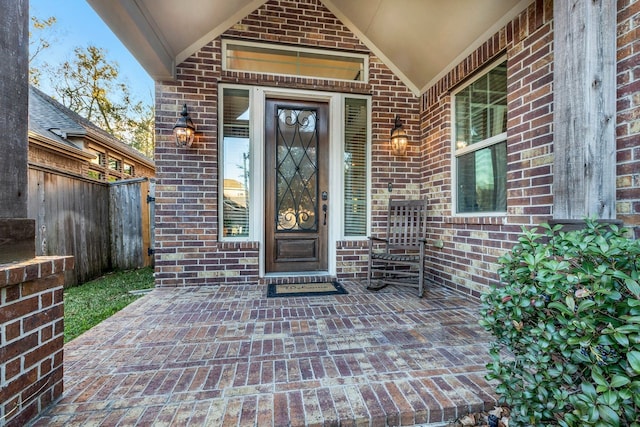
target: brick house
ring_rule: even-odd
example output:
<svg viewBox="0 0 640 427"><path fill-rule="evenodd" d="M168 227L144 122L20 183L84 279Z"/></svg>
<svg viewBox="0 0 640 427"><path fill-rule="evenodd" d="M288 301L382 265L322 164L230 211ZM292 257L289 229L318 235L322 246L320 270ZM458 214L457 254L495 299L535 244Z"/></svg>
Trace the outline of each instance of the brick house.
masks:
<svg viewBox="0 0 640 427"><path fill-rule="evenodd" d="M428 198L430 209L427 264L429 280L475 296L497 282L496 259L513 245L522 227L549 221L570 222L589 216L624 222L638 237L640 225L640 152L638 46L640 2L629 0L594 2L580 0L572 11L550 0L478 2L401 1L355 2L351 0L280 0L229 2L222 1L196 2L187 12L179 5L155 8L150 0L139 0L135 9L105 0L88 0L156 80L157 174L156 285L165 286L279 282L329 276L349 280L366 278L367 236L382 230L389 197ZM197 129L191 147L177 146L171 131L185 103ZM389 138L397 115L410 139L405 155L391 152ZM317 194L299 193L295 188L309 184ZM319 142L311 147L305 138L311 131ZM290 194L304 194L294 202Z"/></svg>

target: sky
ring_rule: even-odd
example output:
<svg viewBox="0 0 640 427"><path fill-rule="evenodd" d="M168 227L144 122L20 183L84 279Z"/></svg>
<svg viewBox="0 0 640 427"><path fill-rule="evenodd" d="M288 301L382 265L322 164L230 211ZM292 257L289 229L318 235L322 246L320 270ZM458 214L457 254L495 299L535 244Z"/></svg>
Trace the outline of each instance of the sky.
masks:
<svg viewBox="0 0 640 427"><path fill-rule="evenodd" d="M148 74L85 0L30 0L30 14L44 20L52 16L56 17L57 21L50 33L53 40L50 47L39 54L38 60L46 62L54 67L73 57L73 50L77 47L84 47L91 45L104 49L109 63L118 63L119 79L128 85L136 100L153 105L154 82ZM41 89L48 94L52 93L43 80Z"/></svg>

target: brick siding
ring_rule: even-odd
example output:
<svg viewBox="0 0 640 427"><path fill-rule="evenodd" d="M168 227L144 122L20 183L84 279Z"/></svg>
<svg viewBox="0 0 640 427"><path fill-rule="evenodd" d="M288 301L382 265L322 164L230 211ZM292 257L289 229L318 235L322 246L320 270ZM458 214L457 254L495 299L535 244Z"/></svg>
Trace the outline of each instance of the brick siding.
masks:
<svg viewBox="0 0 640 427"><path fill-rule="evenodd" d="M64 272L73 269L73 257L40 257L28 261L0 266L0 384L0 424L8 426L22 426L63 394L63 335L64 331L63 318L63 296Z"/></svg>
<svg viewBox="0 0 640 427"><path fill-rule="evenodd" d="M259 249L257 243L222 243L218 241L217 99L219 82L363 94L372 96L371 201L372 235L384 230L387 200L390 196L427 197L430 204L428 274L430 280L477 297L489 286L498 283L496 260L514 244L523 226L532 226L551 220L553 204L553 2L548 0L535 0L530 6L481 45L418 98L328 10L316 0L294 2L271 0L227 31L222 37L342 50L369 54L369 82L331 82L309 78L270 76L221 70L221 38L215 39L179 65L177 82L167 81L157 85L157 125L159 130L156 160L158 169L157 258L159 286L167 286L258 281ZM452 217L451 91L505 54L508 67L507 214L493 217ZM618 5L618 172L617 209L619 218L640 233L640 150L637 146L640 123L635 112L638 108L638 28L640 9L637 1L619 0ZM366 274L366 242L343 240L336 242L338 278L362 279ZM175 149L171 135L171 129L184 102L188 104L200 132L192 149ZM389 149L389 135L396 113L402 118L410 138L409 155L403 158L392 156ZM246 257L242 265L234 257Z"/></svg>
<svg viewBox="0 0 640 427"><path fill-rule="evenodd" d="M271 0L229 29L222 37L256 41L285 43L303 47L316 47L369 54L369 82L335 82L310 78L274 76L221 70L221 37L217 38L194 54L177 67L177 80L160 82L156 86L156 123L158 131L155 161L157 173L156 248L156 285L161 286L199 285L241 282L257 283L259 279L259 248L257 242L239 243L218 241L218 207L217 122L218 83L229 83L297 89L364 94L372 95L372 156L373 176L372 189L374 229L380 227L386 213L387 183L391 181L397 194L419 195L419 99L324 6L316 0L296 1ZM199 132L191 149L175 148L171 130L185 101ZM366 251L361 242L337 242L339 278L361 277L363 273L345 261L358 257L360 267ZM408 133L413 136L407 158L396 159L389 154L389 138L396 113L400 115Z"/></svg>
<svg viewBox="0 0 640 427"><path fill-rule="evenodd" d="M537 0L426 92L422 98L422 114L421 118L425 158L423 164L424 190L431 200L432 213L430 238L443 242L443 249L432 248L429 258L429 279L478 297L490 284L498 284L496 259L508 250L517 239L521 226L537 225L552 219L553 111L553 4L549 1ZM502 54L506 54L508 69L508 172L507 215L503 217L483 218L452 218L451 135L451 89ZM640 75L637 71L638 55L638 27L640 23L640 4L633 1L618 1L618 126L617 131L618 153L617 208L619 218L639 236L640 212L640 150L637 145L640 125L635 113L640 102L638 94Z"/></svg>
<svg viewBox="0 0 640 427"><path fill-rule="evenodd" d="M618 86L617 101L617 192L616 196L617 204L617 218L624 221L625 225L634 227L636 239L640 237L640 97L640 2L629 0L618 0L617 61L617 82Z"/></svg>
<svg viewBox="0 0 640 427"><path fill-rule="evenodd" d="M442 249L433 245L428 253L428 276L431 281L443 284L476 297L491 284L497 283L496 261L515 241L522 225L538 224L551 218L553 199L551 190L552 178L552 107L553 57L552 2L536 1L488 40L422 95L423 168L423 191L430 200L431 216L429 224L431 241L442 243ZM507 215L495 217L453 217L452 192L451 114L452 102L451 90L482 69L503 56L507 56L508 114L507 161Z"/></svg>

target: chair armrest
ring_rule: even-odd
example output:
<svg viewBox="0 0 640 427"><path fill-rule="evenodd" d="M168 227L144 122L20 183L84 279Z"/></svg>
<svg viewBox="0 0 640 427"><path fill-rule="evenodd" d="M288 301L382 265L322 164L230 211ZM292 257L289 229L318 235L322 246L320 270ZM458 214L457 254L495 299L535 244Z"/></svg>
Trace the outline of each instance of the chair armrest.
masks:
<svg viewBox="0 0 640 427"><path fill-rule="evenodd" d="M384 242L387 243L388 241L388 239L381 238L373 236L369 236L371 237L368 237L370 241Z"/></svg>

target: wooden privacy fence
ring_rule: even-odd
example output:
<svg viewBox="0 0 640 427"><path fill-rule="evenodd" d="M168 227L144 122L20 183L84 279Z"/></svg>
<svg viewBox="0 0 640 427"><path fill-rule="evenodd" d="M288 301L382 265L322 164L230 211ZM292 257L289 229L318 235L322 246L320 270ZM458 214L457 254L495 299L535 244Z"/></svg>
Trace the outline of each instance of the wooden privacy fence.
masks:
<svg viewBox="0 0 640 427"><path fill-rule="evenodd" d="M95 278L115 269L132 269L152 265L153 259L150 249L152 245L153 218L150 214L149 192L153 193L153 184L146 178L108 183L99 182L47 169L30 166L29 171L28 216L36 221L36 256L71 255L75 256L75 269L66 273L65 286L74 286Z"/></svg>
<svg viewBox="0 0 640 427"><path fill-rule="evenodd" d="M117 181L110 183L109 200L109 212L111 231L111 257L114 269L125 270L151 265L153 261L152 242L152 213L149 206L153 206L154 196L154 183L145 178Z"/></svg>

